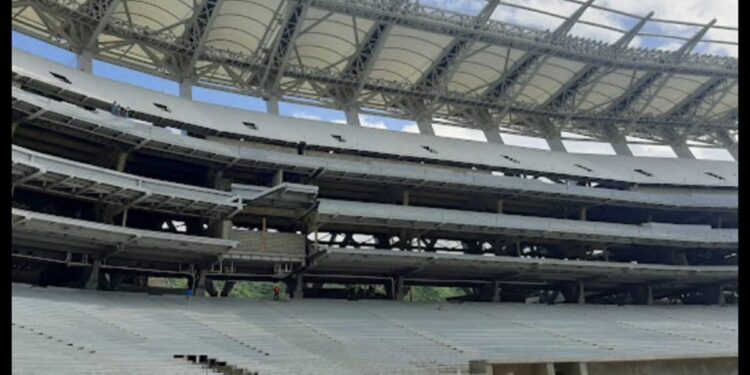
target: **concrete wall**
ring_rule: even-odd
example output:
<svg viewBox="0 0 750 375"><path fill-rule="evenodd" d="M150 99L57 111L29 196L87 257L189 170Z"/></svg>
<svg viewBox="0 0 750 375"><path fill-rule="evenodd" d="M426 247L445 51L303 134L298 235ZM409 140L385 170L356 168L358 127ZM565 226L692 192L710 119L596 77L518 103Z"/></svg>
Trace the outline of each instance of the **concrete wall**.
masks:
<svg viewBox="0 0 750 375"><path fill-rule="evenodd" d="M279 254L304 257L306 255L305 248L305 236L293 233L283 233L271 232L265 234L265 241L261 231L249 231L233 230L228 234L231 240L239 241L239 245L231 252L255 253L264 254Z"/></svg>
<svg viewBox="0 0 750 375"><path fill-rule="evenodd" d="M726 357L724 358L699 358L629 361L590 362L586 363L579 362L551 363L504 363L486 364L481 361L474 361L470 366L470 372L475 374L498 375L739 375L737 357ZM485 373L479 370L485 365Z"/></svg>
<svg viewBox="0 0 750 375"><path fill-rule="evenodd" d="M738 358L734 358L683 359L670 360L619 362L610 362L588 363L588 375L704 375L738 375Z"/></svg>

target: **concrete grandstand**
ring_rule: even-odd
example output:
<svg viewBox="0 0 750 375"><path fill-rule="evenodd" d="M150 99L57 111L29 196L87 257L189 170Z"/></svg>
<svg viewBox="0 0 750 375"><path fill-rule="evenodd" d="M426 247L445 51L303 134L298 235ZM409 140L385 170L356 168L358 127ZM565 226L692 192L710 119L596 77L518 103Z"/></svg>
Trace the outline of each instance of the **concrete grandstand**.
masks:
<svg viewBox="0 0 750 375"><path fill-rule="evenodd" d="M12 28L76 53L75 69L14 48L12 55L12 219L14 372L288 374L482 374L737 373L738 162L694 158L694 146L725 149L738 159L738 58L700 53L701 46L733 43L706 37L715 30L737 31L712 22L702 25L632 14L586 1L560 0L574 9L550 32L490 19L502 7L554 16L540 9L490 0L473 16L403 0L158 1L154 0L14 0ZM93 75L94 58L180 83L177 97ZM193 87L205 87L264 98L267 114L191 100ZM206 297L226 297L237 281L284 283L290 303L277 303ZM696 35L675 37L682 45L672 51L632 46L634 39L655 36L648 28L659 22L696 28ZM279 100L344 111L346 124L279 116ZM197 300L123 292L129 289L163 293L143 286L156 277L186 279ZM405 303L411 289L419 286L464 288L460 303ZM360 126L360 113L414 120L420 133L402 133ZM329 301L341 285L378 287L386 301ZM566 134L610 143L615 155L567 153ZM671 149L677 158L635 157L628 146L633 137ZM433 123L481 131L487 143L435 136ZM588 11L633 18L629 31L582 19ZM611 44L574 35L571 30L583 24L621 34ZM550 151L503 144L507 134L543 137Z"/></svg>

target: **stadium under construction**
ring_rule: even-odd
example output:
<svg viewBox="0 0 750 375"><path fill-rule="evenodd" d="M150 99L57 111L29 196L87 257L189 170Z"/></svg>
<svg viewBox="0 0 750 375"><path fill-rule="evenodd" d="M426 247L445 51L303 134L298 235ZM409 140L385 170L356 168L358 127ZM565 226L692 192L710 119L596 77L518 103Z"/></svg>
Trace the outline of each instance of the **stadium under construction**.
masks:
<svg viewBox="0 0 750 375"><path fill-rule="evenodd" d="M72 373L365 374L737 374L738 130L738 58L705 54L706 46L736 43L708 38L714 31L737 31L714 20L703 25L627 13L588 1L560 0L572 10L564 17L516 3L487 0L477 14L458 13L408 0L13 0L12 29L76 53L75 69L15 48L12 53L12 189L13 373ZM156 92L92 74L95 59L177 82L179 95ZM268 111L258 112L192 100L194 86L263 98ZM285 283L288 302L246 301L226 297L238 281ZM280 116L279 101L343 111L345 124ZM556 29L544 31L493 19L493 14L508 9L560 18ZM418 286L463 288L467 293L456 303L407 303L410 290ZM415 121L417 134L361 126L362 114ZM190 300L148 286L148 278L183 278L196 297ZM486 143L436 136L436 125L480 131ZM609 143L614 155L567 152L569 140ZM629 143L667 146L677 158L634 156ZM504 144L507 135L543 138L549 151ZM632 46L635 39L667 37L681 44L673 50ZM617 33L615 42L602 42L573 34L581 26ZM735 161L696 159L695 147L726 149ZM693 35L667 36L650 31L660 22L695 29ZM630 18L630 30L590 21L592 13ZM344 302L340 285L373 286L358 301Z"/></svg>

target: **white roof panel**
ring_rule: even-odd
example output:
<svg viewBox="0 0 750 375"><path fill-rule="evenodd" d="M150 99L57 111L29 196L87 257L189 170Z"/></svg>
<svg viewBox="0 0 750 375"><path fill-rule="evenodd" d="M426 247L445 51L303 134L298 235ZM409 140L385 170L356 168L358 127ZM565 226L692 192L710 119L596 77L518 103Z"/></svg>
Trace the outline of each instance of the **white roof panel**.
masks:
<svg viewBox="0 0 750 375"><path fill-rule="evenodd" d="M440 55L445 48L451 42L452 38L446 36L433 34L400 26L393 26L385 40L377 60L374 65L370 77L402 82L415 83L427 70Z"/></svg>

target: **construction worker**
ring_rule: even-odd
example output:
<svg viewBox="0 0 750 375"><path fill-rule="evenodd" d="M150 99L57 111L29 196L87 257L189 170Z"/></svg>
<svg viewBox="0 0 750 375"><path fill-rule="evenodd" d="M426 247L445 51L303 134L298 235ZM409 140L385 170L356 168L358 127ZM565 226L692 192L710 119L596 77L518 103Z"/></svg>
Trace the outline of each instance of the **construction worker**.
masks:
<svg viewBox="0 0 750 375"><path fill-rule="evenodd" d="M278 285L274 285L273 290L273 299L275 300L279 300L280 298L280 292L281 290L279 286Z"/></svg>

